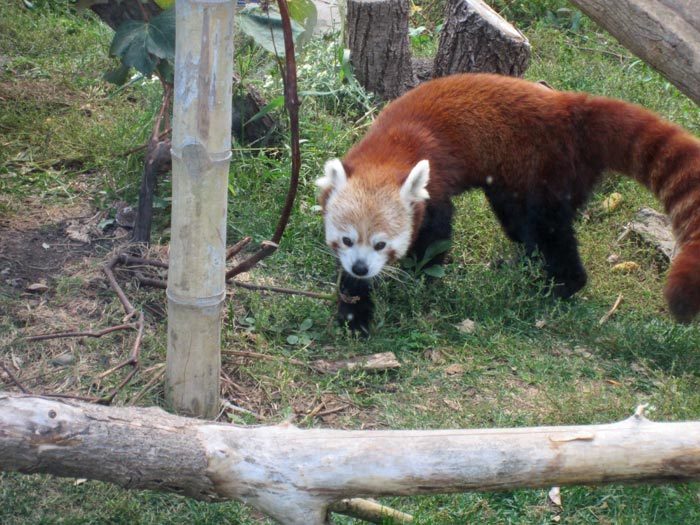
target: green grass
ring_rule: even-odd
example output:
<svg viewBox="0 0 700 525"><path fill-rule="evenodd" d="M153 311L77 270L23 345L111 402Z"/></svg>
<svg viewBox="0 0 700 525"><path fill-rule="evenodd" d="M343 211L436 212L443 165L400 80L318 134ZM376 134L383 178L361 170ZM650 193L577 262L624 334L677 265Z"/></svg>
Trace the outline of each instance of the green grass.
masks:
<svg viewBox="0 0 700 525"><path fill-rule="evenodd" d="M445 278L431 282L411 278L383 283L377 291L377 325L370 339L360 341L331 323L332 305L311 299L237 291L225 319L224 346L305 360L330 359L393 350L403 365L398 371L384 374L348 373L317 375L283 361L251 361L239 367L225 358L224 370L238 384L250 387L254 407L272 424L294 414L299 425L344 428L444 428L603 423L627 418L638 403L650 403L653 420L700 419L700 326L679 326L670 321L661 293L666 269L649 249L617 236L641 206L661 207L645 189L626 178L611 176L602 185L578 225L581 253L590 277L588 286L569 302L554 302L536 285L537 267L511 266L492 270L489 261L514 254L480 192L459 198L455 240ZM88 18L60 7L29 12L14 6L0 6L0 53L10 59L0 75L2 82L45 82L61 90L53 99L45 94L0 103L0 213L21 214L23 198L35 195L57 204L72 199L88 199L100 204L116 197L133 202L140 172L139 158L125 159L117 154L143 142L158 102L157 85L141 84L117 94L99 78L111 62L106 55L111 33ZM309 45L300 61L300 89L331 94L303 97L301 121L303 164L299 197L280 251L253 272L252 278L299 288L329 291L334 280L334 262L324 249L321 217L315 209L314 182L328 157L342 155L362 134L374 114L372 98L341 80L335 42L328 40ZM700 136L700 109L585 19L575 30L546 16L563 2L508 2L512 13L533 43L533 61L526 77L545 80L556 88L588 91L643 104ZM7 473L0 475L0 523L262 523L260 516L237 504L206 505L170 495L131 492L93 481L77 486L70 480ZM700 497L698 485L563 487L562 523L671 524L700 522ZM270 237L285 195L289 170L288 150L284 147L262 150L234 147L229 208L229 240L252 234L256 243ZM387 503L415 515L420 524L481 523L550 523L553 515L543 489L510 492L385 499ZM151 316L144 352L144 368L163 360L165 334L161 322ZM258 59L246 76L270 96L280 95L279 79ZM53 305L59 309L88 291L66 275ZM322 399L349 407L326 420L305 416ZM610 272L609 254L639 263L640 271L626 275ZM159 293L128 290L139 306L164 305ZM609 214L598 212L600 201L614 191L623 194L622 206ZM25 322L6 315L0 318L0 328L19 334ZM82 355L105 355L108 344L91 340ZM618 311L604 325L599 322L621 292L625 297ZM461 334L455 326L466 317L477 323L473 334ZM110 302L104 315L119 318L118 304ZM163 402L156 390L142 404ZM31 347L13 342L14 351L31 353ZM92 175L88 192L77 182ZM138 378L131 392L140 389L148 378ZM154 237L167 239L167 231L157 230ZM107 293L99 292L102 301L114 301ZM80 107L91 104L90 116Z"/></svg>

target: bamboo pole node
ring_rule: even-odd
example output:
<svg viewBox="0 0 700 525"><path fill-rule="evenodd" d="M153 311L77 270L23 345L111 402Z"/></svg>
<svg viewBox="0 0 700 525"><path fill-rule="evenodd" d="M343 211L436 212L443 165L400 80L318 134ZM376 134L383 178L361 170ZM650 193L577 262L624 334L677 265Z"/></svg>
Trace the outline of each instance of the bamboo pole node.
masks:
<svg viewBox="0 0 700 525"><path fill-rule="evenodd" d="M212 165L230 161L232 154L232 150L230 149L218 152L207 152L204 144L195 141L186 143L181 146L171 146L171 156L175 159L182 161L184 158L183 153L186 148L195 148L207 156L208 163Z"/></svg>
<svg viewBox="0 0 700 525"><path fill-rule="evenodd" d="M225 299L226 293L226 289L214 295L206 297L190 297L178 294L173 291L171 287L166 287L166 295L168 300L179 305L187 306L200 307L204 308L218 305Z"/></svg>

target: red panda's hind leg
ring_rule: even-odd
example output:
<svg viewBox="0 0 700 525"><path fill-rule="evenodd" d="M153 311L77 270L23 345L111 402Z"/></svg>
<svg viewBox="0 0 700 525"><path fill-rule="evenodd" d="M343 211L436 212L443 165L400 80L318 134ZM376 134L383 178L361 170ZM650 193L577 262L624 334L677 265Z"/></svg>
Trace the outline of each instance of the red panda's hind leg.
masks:
<svg viewBox="0 0 700 525"><path fill-rule="evenodd" d="M523 220L525 216L525 208L521 200L518 199L502 188L495 188L492 186L486 186L484 191L491 208L499 221L505 233L511 241L519 243L524 243L525 239L524 231L525 221Z"/></svg>
<svg viewBox="0 0 700 525"><path fill-rule="evenodd" d="M525 225L525 245L528 256L537 253L544 259L544 266L548 279L553 281L552 293L555 297L568 298L584 287L587 281L587 276L580 257L573 227L574 210L567 203L559 203L555 204L538 202L530 202L527 207Z"/></svg>

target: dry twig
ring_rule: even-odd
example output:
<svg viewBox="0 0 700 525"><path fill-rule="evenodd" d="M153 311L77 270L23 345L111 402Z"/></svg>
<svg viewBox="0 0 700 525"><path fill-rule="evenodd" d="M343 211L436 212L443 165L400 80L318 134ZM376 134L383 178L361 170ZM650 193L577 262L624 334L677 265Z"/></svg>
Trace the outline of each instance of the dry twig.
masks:
<svg viewBox="0 0 700 525"><path fill-rule="evenodd" d="M624 296L620 293L617 298L610 310L604 315L603 315L599 321L599 325L601 325L605 323L615 312L618 308L622 301L623 297Z"/></svg>
<svg viewBox="0 0 700 525"><path fill-rule="evenodd" d="M16 378L11 372L4 364L0 363L0 367L5 373L8 377L11 383L13 383L16 387L20 389L21 392L25 394L29 394L29 392Z"/></svg>

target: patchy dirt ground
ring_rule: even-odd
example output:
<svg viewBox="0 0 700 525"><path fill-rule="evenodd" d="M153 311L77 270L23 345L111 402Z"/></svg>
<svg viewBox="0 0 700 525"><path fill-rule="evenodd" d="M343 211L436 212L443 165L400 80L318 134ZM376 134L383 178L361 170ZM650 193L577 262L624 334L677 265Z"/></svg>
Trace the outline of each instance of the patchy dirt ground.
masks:
<svg viewBox="0 0 700 525"><path fill-rule="evenodd" d="M94 256L99 251L104 251L104 243L82 242L71 239L70 232L82 223L87 224L97 215L87 203L65 207L54 206L47 208L43 207L41 202L26 202L22 212L6 218L0 218L0 274L2 278L0 286L25 293L31 285L41 283L49 288L36 287L34 291L38 293L48 291L51 283L88 257Z"/></svg>
<svg viewBox="0 0 700 525"><path fill-rule="evenodd" d="M99 223L109 216L109 211L97 211L87 203L48 206L39 199L25 201L20 212L0 219L0 296L7 298L0 306L0 315L7 330L0 331L0 346L5 347L4 363L19 382L30 391L83 396L99 395L113 386L120 376L101 385L102 373L122 361L129 352L133 337L128 331L111 334L98 340L82 337L26 342L26 336L82 330L98 330L119 322L123 314L112 290L108 287L102 268L105 262L126 244L129 232L118 228L103 232ZM355 427L360 419L363 428L377 428L378 415L365 407L358 407L349 395L338 395L327 392L317 393L306 377L299 376L290 389L298 393L291 399L284 399L275 384L276 378L255 370L255 351L250 358L225 354L222 363L222 408L218 419L251 423L277 420L285 406L291 405L296 421L316 420L335 427ZM138 290L125 272L120 274L120 283L132 301L138 295L138 304L146 313L146 342L140 370L120 402L152 404L144 396L162 396L165 302L160 291ZM259 338L253 333L241 332L230 339L228 350L250 351L261 348ZM148 255L159 258L167 257L167 247L152 247ZM281 357L277 374L287 374L285 360ZM241 274L242 281L249 280L249 274ZM6 372L0 371L4 380L9 381Z"/></svg>

